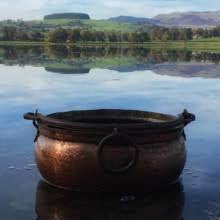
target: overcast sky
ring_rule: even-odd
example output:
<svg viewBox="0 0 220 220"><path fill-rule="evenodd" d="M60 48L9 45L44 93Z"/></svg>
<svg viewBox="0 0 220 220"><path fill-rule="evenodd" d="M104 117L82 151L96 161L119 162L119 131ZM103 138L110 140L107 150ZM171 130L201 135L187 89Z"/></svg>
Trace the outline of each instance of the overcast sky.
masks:
<svg viewBox="0 0 220 220"><path fill-rule="evenodd" d="M50 13L65 12L84 12L89 14L93 19L108 18L113 16L126 15L146 17L152 17L160 13L164 13L186 11L199 11L216 10L220 10L220 0L210 0L212 1L204 0L0 0L0 20L7 19L17 19L21 18L25 19L38 19L42 18L46 14Z"/></svg>

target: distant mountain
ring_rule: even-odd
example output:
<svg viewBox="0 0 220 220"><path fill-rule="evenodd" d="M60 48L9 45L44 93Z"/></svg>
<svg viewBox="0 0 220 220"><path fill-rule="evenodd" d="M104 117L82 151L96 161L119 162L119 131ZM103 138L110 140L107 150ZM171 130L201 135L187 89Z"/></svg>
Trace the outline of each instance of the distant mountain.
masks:
<svg viewBox="0 0 220 220"><path fill-rule="evenodd" d="M216 26L220 25L220 11L216 11L212 12L190 12L176 13L164 14L158 15L152 18L139 17L125 16L121 16L115 17L108 19L108 20L121 23L129 23L135 25L154 25L161 26L174 27L172 26L181 27L209 27Z"/></svg>
<svg viewBox="0 0 220 220"><path fill-rule="evenodd" d="M124 16L117 16L119 17L114 17L107 20L109 20L115 22L124 23L128 23L138 25L159 25L161 22L155 19L140 17Z"/></svg>
<svg viewBox="0 0 220 220"><path fill-rule="evenodd" d="M178 13L162 14L155 16L153 19L157 20L162 23L168 26L183 26L200 27L215 26L220 25L220 11L208 11L204 12L186 12Z"/></svg>
<svg viewBox="0 0 220 220"><path fill-rule="evenodd" d="M211 27L220 25L220 11L212 11L198 12L194 12L190 11L190 12L178 12L167 14L161 14L156 16L152 18L139 17L125 16L121 16L115 17L108 19L108 20L121 23L128 23L136 25L154 25L172 27L174 26L179 27Z"/></svg>

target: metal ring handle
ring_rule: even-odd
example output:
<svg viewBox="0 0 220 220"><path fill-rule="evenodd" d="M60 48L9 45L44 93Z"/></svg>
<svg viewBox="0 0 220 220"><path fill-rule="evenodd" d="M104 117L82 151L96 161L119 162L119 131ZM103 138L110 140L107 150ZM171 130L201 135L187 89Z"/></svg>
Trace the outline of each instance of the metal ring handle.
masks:
<svg viewBox="0 0 220 220"><path fill-rule="evenodd" d="M102 139L99 143L98 148L98 159L101 166L107 174L108 173L117 173L119 174L127 172L130 169L136 165L138 158L139 154L137 145L135 143L131 138L131 137L121 132L118 132L116 128L115 130L112 134L108 135ZM104 164L104 161L102 155L104 149L105 143L114 137L119 137L127 141L132 145L128 146L131 147L136 151L134 152L136 153L132 154L132 158L126 165L121 168L117 169L115 169L108 167Z"/></svg>

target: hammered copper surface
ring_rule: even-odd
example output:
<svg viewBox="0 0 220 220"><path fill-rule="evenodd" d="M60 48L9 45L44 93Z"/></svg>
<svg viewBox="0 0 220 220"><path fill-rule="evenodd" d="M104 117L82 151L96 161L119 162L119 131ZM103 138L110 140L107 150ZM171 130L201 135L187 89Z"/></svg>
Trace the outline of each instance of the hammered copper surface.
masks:
<svg viewBox="0 0 220 220"><path fill-rule="evenodd" d="M78 143L60 141L48 138L41 135L36 143L35 151L37 164L41 174L48 182L59 187L92 191L109 191L122 190L126 188L129 190L136 190L141 188L147 191L157 187L162 187L175 181L181 173L184 166L186 157L185 142L182 136L180 138L170 142L138 146L139 152L139 157L136 166L127 171L127 173L117 175L105 173L98 161L97 152L97 145L92 144ZM105 152L105 159L109 165L119 167L123 165L123 160L126 161L131 153L123 147L107 146Z"/></svg>

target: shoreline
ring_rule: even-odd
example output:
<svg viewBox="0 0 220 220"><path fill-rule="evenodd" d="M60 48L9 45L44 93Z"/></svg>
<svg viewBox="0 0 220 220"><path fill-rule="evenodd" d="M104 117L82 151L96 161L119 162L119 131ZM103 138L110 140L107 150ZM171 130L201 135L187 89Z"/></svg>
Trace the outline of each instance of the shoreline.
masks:
<svg viewBox="0 0 220 220"><path fill-rule="evenodd" d="M218 41L212 40L214 41L200 40L192 40L190 41L152 41L141 43L119 42L110 43L104 42L105 43L99 42L88 42L66 43L61 43L41 42L19 41L0 41L0 46L69 46L90 47L124 47L145 48L166 49L198 49L215 50L219 50L220 52L220 40Z"/></svg>

